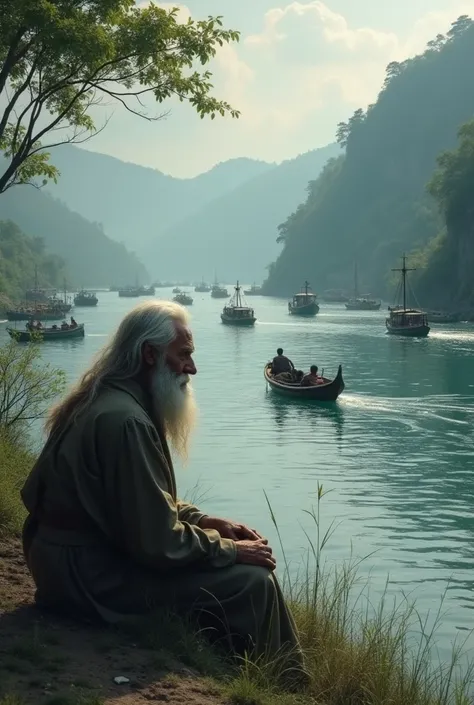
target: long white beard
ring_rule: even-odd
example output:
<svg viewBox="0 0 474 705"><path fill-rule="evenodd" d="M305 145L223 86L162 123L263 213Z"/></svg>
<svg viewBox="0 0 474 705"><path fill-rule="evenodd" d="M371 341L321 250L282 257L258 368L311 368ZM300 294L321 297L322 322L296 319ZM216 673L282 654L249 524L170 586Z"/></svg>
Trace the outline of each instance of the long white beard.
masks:
<svg viewBox="0 0 474 705"><path fill-rule="evenodd" d="M164 424L167 437L175 452L185 461L188 455L189 439L195 423L197 409L192 386L188 374L178 375L174 374L167 365L161 362L154 373L152 381L152 387L151 391L155 413L161 418Z"/></svg>

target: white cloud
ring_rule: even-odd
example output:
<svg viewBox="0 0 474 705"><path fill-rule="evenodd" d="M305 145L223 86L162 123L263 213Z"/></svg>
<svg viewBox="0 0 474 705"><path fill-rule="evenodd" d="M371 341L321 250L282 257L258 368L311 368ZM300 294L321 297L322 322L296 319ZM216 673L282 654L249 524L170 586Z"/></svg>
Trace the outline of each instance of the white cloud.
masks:
<svg viewBox="0 0 474 705"><path fill-rule="evenodd" d="M197 120L192 109L170 100L172 115L166 123L144 125L140 131L146 163L150 163L150 140L156 143L156 166L176 173L176 162L182 162L178 169L180 173L197 172L217 161L243 155L254 156L272 161L287 158L297 153L325 144L334 139L337 123L348 118L355 109L375 101L384 79L387 64L394 60L401 61L424 50L428 41L449 30L450 24L461 14L474 15L474 0L403 0L396 6L401 21L393 22L393 11L387 12L385 3L372 0L337 0L337 5L347 9L335 12L335 0L272 0L252 3L252 21L241 23L242 34L241 43L219 47L210 68L213 74L214 95L227 101L242 112L241 120L218 119L212 122ZM191 14L198 19L216 13L217 0L184 0L180 7L180 21L186 21ZM239 28L238 9L235 17L228 23ZM165 2L157 5L170 9L175 3ZM139 5L143 7L150 2L143 0ZM257 7L265 6L257 15Z"/></svg>

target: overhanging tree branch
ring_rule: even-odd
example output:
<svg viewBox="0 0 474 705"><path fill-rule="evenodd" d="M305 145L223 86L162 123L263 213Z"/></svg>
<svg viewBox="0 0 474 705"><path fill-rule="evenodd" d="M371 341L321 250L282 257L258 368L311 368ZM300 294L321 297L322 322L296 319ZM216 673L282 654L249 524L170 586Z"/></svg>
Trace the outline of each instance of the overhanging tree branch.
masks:
<svg viewBox="0 0 474 705"><path fill-rule="evenodd" d="M205 66L214 56L219 46L238 40L238 32L224 29L220 17L180 24L175 10L167 11L155 5L140 9L120 0L107 0L107 11L97 0L48 0L32 5L31 0L16 0L12 3L2 2L2 27L8 27L8 34L0 29L0 94L8 91L5 108L0 113L0 149L9 161L0 179L0 193L14 184L27 183L36 185L35 178L56 179L58 172L50 163L46 150L61 144L87 140L98 133L88 110L106 97L137 117L151 121L162 120L170 111L153 114L142 99L151 94L157 104L174 96L191 104L200 116L222 114L238 118L238 112L226 102L212 97L209 71L191 72L195 64ZM47 146L40 143L52 131L64 131L64 139L52 140ZM134 99L140 108L131 104Z"/></svg>

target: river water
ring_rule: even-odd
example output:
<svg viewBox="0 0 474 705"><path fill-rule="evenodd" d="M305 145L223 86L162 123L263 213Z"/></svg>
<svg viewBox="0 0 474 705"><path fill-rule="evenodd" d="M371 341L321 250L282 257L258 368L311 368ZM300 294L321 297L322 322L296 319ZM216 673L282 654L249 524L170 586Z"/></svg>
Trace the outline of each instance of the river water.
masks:
<svg viewBox="0 0 474 705"><path fill-rule="evenodd" d="M358 572L369 581L372 595L381 595L389 575L391 594L414 596L420 614L435 613L447 588L438 640L442 657L448 653L452 641L473 626L474 575L474 325L433 326L428 339L406 339L385 335L384 312L347 312L343 305L323 303L316 319L301 321L289 316L284 300L258 297L251 299L258 321L254 329L236 329L219 324L223 302L195 292L191 309L198 373L193 382L201 414L187 468L176 468L181 495L199 494L204 510L243 521L265 533L276 546L277 540L264 492L272 505L284 542L287 558L296 569L308 545L304 529L313 537L315 528L305 511L315 505L318 482L329 492L321 501L322 524L327 528L333 520L338 525L325 549L327 560L336 564L351 557L366 557ZM262 367L281 345L297 367L306 368L314 362L331 377L342 363L346 390L335 405L307 405L282 399L266 389ZM76 309L75 318L86 325L86 339L44 345L44 359L66 370L69 380L75 380L135 300L120 299L116 293L100 293L97 309ZM156 290L159 297L171 298L171 290ZM5 324L0 324L0 340L6 338Z"/></svg>

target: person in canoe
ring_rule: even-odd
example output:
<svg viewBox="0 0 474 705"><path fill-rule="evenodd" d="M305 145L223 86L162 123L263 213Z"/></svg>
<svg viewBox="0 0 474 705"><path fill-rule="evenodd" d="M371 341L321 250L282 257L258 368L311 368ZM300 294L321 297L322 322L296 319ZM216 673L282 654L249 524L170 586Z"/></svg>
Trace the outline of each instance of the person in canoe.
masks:
<svg viewBox="0 0 474 705"><path fill-rule="evenodd" d="M288 357L284 356L282 348L277 348L277 356L274 357L272 363L272 373L274 376L278 375L282 373L290 373L294 370L294 366L292 362Z"/></svg>
<svg viewBox="0 0 474 705"><path fill-rule="evenodd" d="M323 378L318 375L318 367L315 365L311 365L309 374L304 375L301 381L301 386L312 386L320 384L324 382Z"/></svg>
<svg viewBox="0 0 474 705"><path fill-rule="evenodd" d="M185 458L196 412L191 380L197 371L193 360L194 346L187 310L176 303L155 300L140 304L125 316L109 344L104 348L70 393L50 411L46 427L48 439L21 492L28 513L23 532L24 556L35 583L37 604L74 616L99 619L115 624L146 616L158 608L194 616L205 633L233 653L252 652L256 658L282 659L291 686L306 682L302 653L295 627L274 572L275 560L267 540L243 524L208 515L178 498L171 451Z"/></svg>

